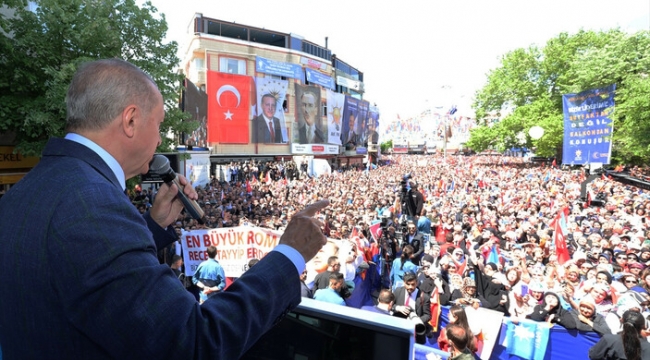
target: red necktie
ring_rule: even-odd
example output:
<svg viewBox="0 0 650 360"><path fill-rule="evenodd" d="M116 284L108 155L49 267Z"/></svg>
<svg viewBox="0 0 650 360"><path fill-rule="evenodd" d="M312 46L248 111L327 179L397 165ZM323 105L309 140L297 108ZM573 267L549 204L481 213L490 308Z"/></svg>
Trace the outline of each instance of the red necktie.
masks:
<svg viewBox="0 0 650 360"><path fill-rule="evenodd" d="M409 306L410 306L410 294L407 293L406 304L404 305Z"/></svg>
<svg viewBox="0 0 650 360"><path fill-rule="evenodd" d="M274 128L272 119L269 123L270 127L270 138L271 136L270 142L274 142L275 141Z"/></svg>

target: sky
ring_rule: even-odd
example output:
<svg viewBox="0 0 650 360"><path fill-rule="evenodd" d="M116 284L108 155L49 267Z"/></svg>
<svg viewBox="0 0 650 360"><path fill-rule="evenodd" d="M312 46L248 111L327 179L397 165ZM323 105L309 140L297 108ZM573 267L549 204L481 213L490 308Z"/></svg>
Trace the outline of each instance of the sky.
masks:
<svg viewBox="0 0 650 360"><path fill-rule="evenodd" d="M403 119L429 109L446 112L451 105L457 105L459 115L473 115L470 105L475 93L485 85L489 71L499 67L501 57L510 51L535 45L542 47L550 39L563 32L574 34L580 30L605 30L617 27L629 32L650 29L650 0L546 0L542 1L512 0L409 0L394 1L340 0L319 1L297 0L278 0L271 2L247 0L228 1L220 0L151 0L152 4L165 15L169 28L166 39L179 42L179 58L183 58L188 36L187 28L195 12L201 13L206 17L287 33L297 34L314 43L324 46L327 36L329 49L341 59L364 73L365 92L364 99L377 106L381 113L381 120L392 121L399 115Z"/></svg>

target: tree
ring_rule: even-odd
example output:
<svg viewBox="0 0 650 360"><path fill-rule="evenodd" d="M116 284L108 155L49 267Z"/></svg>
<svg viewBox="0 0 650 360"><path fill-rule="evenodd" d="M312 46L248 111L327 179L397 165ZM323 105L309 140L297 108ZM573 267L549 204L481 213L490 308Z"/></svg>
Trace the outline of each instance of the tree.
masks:
<svg viewBox="0 0 650 360"><path fill-rule="evenodd" d="M381 153L387 153L393 146L393 140L391 139L389 140L380 144Z"/></svg>
<svg viewBox="0 0 650 360"><path fill-rule="evenodd" d="M490 71L486 84L476 95L474 106L479 122L489 113L512 109L511 113L492 127L481 126L472 131L468 145L479 151L488 147L495 147L502 150L509 147L521 145L535 148L539 156L560 156L563 140L563 120L562 95L606 86L612 84L617 84L616 109L614 113L613 158L615 162L636 163L650 155L650 124L647 120L650 115L650 81L648 77L650 66L650 33L645 31L630 35L615 29L604 32L581 31L574 35L563 33L548 41L542 49L532 46L527 49L517 49L504 55L499 68ZM527 136L528 131L534 124L545 128L545 134L540 140L534 140ZM526 134L524 144L519 143L518 133Z"/></svg>
<svg viewBox="0 0 650 360"><path fill-rule="evenodd" d="M81 63L102 58L121 58L138 66L152 76L163 96L167 113L160 132L164 135L170 132L189 132L199 125L195 122L186 122L187 116L179 110L178 105L182 76L175 71L180 59L176 57L177 46L176 42L162 43L168 27L163 13L156 19L157 10L149 1L139 8L133 0L40 0L36 2L37 9L33 12L26 9L21 1L0 0L0 5L15 6L15 17L0 19L0 25L5 34L0 35L0 107L0 133L14 132L19 151L27 155L39 155L47 139L54 136L59 137L65 135L65 95L73 74ZM163 143L158 150L168 151L172 141L163 135Z"/></svg>

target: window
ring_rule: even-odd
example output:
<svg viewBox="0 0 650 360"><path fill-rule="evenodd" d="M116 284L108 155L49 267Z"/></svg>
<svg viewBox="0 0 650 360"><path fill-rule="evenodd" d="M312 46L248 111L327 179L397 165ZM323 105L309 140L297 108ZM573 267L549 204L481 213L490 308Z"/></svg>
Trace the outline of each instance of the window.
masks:
<svg viewBox="0 0 650 360"><path fill-rule="evenodd" d="M236 59L224 57L220 57L220 66L219 68L220 72L230 73L233 74L246 75L246 64L245 60L240 59Z"/></svg>
<svg viewBox="0 0 650 360"><path fill-rule="evenodd" d="M193 62L193 66L197 71L204 70L205 70L205 63L204 58L195 58L191 61Z"/></svg>

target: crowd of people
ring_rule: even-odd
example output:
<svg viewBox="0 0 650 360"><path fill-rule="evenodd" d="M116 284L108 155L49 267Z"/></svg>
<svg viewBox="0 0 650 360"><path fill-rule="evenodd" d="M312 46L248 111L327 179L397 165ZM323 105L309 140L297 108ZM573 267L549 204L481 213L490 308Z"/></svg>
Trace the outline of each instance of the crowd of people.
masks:
<svg viewBox="0 0 650 360"><path fill-rule="evenodd" d="M352 169L318 177L298 176L289 178L280 170L271 182L262 171L228 182L214 179L208 186L196 189L206 214L207 224L201 225L190 218L179 216L176 228L191 229L236 226L242 222L282 231L296 210L319 199L328 199L331 203L320 215L322 232L330 239L354 239L355 247L353 277L375 264L383 276L373 291L375 304L381 303L381 290L389 289L396 296L386 311L405 318L413 311L427 327L426 336L432 337L430 304L434 302L443 306L482 307L499 311L514 319L530 319L603 335L618 333L622 328L622 316L627 310L639 311L646 320L650 314L650 222L647 213L650 209L650 196L646 191L620 183L604 175L589 183L589 192L604 201L596 206L584 202L579 188L586 177L585 170L529 163L517 157L415 156L395 156L391 165L371 170ZM328 258L327 271L318 279L304 279L304 295L342 304L354 291L353 284L340 265L351 263L346 254ZM565 213L564 240L570 259L561 259L558 255L554 222L560 212ZM412 176L406 183L416 212L411 217L402 195L406 173ZM387 219L384 238L373 237L371 225ZM643 174L645 169L635 168L631 172ZM270 167L282 167L283 163L273 163Z"/></svg>

